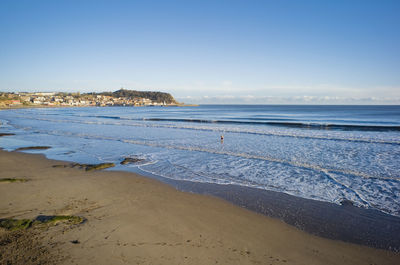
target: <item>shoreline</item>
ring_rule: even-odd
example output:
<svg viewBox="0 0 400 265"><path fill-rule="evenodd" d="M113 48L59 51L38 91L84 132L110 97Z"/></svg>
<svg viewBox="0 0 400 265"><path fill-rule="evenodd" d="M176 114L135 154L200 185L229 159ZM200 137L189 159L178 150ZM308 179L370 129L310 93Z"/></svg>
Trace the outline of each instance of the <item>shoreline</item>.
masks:
<svg viewBox="0 0 400 265"><path fill-rule="evenodd" d="M76 227L66 227L60 224L43 231L36 235L38 242L48 250L48 255L55 255L60 264L123 264L127 263L188 264L326 264L398 264L400 260L399 253L318 237L299 230L276 219L259 214L214 197L179 191L172 187L159 181L128 172L112 171L87 172L74 168L52 167L66 162L46 159L43 155L0 150L0 178L10 177L27 179L26 183L0 183L0 218L34 218L40 215L68 214L81 216L88 221ZM0 237L8 233L0 230ZM16 251L23 252L23 248Z"/></svg>

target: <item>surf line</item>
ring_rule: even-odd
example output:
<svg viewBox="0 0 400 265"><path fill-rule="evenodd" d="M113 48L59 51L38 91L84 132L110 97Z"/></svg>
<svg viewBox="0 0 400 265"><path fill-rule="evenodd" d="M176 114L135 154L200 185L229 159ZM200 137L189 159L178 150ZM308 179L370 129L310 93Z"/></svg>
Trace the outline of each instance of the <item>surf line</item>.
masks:
<svg viewBox="0 0 400 265"><path fill-rule="evenodd" d="M194 151L210 153L222 155L226 155L245 158L261 160L278 163L291 165L292 166L318 171L324 174L327 174L327 172L334 173L339 173L352 175L367 178L389 179L398 180L397 178L372 176L368 175L364 173L339 169L331 169L325 168L315 165L280 159L266 156L261 156L244 153L237 153L228 151L205 149L206 148L195 147L175 146L159 144L159 143L139 141L133 140L120 140L123 142L133 144L149 146L169 149L173 149L190 151Z"/></svg>
<svg viewBox="0 0 400 265"><path fill-rule="evenodd" d="M328 168L324 168L317 165L312 165L303 163L265 156L254 155L245 153L238 153L222 150L214 150L197 147L174 146L142 141L121 139L110 137L100 136L88 134L80 134L69 132L52 132L40 130L35 130L35 132L40 133L51 135L67 136L72 137L76 137L90 139L118 141L133 144L163 148L169 149L173 149L191 151L195 151L209 153L239 157L251 159L255 159L284 164L286 164L297 167L318 171L324 174L328 172L333 173L338 173L347 174L370 179L376 178L374 179L394 180L398 181L400 177L373 176L360 172L353 171L340 169ZM33 129L19 126L12 125L15 127L19 127L22 129Z"/></svg>
<svg viewBox="0 0 400 265"><path fill-rule="evenodd" d="M291 134L285 133L267 132L246 130L242 130L222 128L201 128L194 126L181 126L169 124L155 124L133 123L117 123L107 122L91 121L63 120L61 119L57 120L45 118L30 117L30 119L52 122L61 123L71 123L95 125L118 126L146 127L157 128L183 129L190 130L195 130L217 132L224 132L235 133L242 134L240 133L267 136L288 137L292 138L313 139L321 140L336 141L352 142L367 143L386 144L395 145L400 145L400 141L392 140L385 140L362 138L353 138L333 137L314 135ZM15 117L28 118L24 116L20 116L16 115ZM143 121L138 119L129 119L135 121ZM128 120L126 119L120 119L123 120Z"/></svg>

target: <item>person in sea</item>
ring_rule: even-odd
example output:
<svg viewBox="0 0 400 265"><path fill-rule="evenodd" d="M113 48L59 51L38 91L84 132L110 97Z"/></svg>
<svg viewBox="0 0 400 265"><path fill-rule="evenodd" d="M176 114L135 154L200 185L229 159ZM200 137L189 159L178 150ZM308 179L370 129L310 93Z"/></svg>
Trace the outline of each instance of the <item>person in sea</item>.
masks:
<svg viewBox="0 0 400 265"><path fill-rule="evenodd" d="M224 136L222 134L220 138L221 138L221 144L222 144L224 140Z"/></svg>

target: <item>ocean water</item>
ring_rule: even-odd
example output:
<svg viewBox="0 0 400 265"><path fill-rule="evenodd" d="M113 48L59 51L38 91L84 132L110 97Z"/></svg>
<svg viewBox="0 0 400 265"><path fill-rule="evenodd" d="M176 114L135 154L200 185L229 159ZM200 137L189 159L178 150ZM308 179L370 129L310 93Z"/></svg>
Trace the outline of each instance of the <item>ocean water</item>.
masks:
<svg viewBox="0 0 400 265"><path fill-rule="evenodd" d="M114 169L149 173L170 179L221 184L233 184L283 192L300 197L337 203L348 200L360 207L376 209L400 217L400 106L322 106L242 105L206 105L197 107L158 107L50 108L7 110L0 111L1 132L15 132L15 136L0 137L0 147L9 150L25 146L47 145L53 148L42 151L48 158L87 163L113 162L117 164L125 157L135 157L143 159L139 164L119 165ZM222 134L225 141L219 140Z"/></svg>

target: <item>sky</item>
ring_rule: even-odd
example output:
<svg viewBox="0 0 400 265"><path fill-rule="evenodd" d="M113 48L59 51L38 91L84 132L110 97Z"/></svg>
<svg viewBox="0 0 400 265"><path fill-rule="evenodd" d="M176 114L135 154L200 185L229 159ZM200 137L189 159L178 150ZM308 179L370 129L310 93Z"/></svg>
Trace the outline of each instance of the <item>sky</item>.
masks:
<svg viewBox="0 0 400 265"><path fill-rule="evenodd" d="M112 91L120 89L150 90L169 92L180 101L188 103L299 104L400 104L400 1L380 0L283 0L267 1L244 0L154 1L82 0L78 1L0 0L0 91L14 92L29 91L58 91L73 92Z"/></svg>

